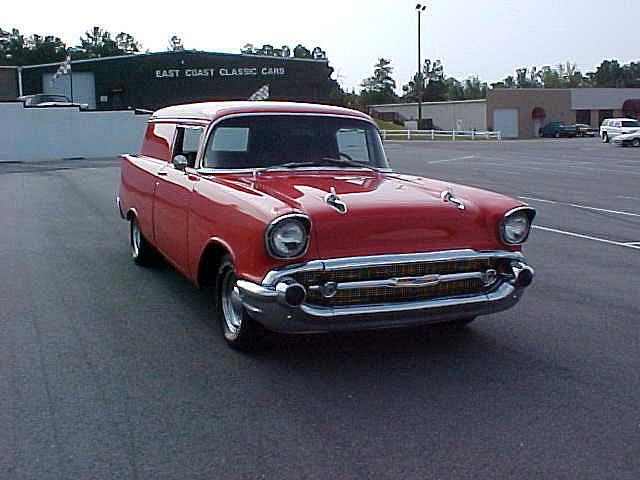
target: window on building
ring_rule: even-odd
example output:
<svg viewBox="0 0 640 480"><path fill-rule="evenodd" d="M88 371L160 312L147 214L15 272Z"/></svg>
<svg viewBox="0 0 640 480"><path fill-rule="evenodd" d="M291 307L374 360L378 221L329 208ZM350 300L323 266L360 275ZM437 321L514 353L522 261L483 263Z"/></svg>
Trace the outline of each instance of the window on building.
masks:
<svg viewBox="0 0 640 480"><path fill-rule="evenodd" d="M599 125L603 124L602 123L605 119L613 117L613 110L600 110L599 113Z"/></svg>
<svg viewBox="0 0 640 480"><path fill-rule="evenodd" d="M585 124L590 125L591 123L591 110L577 110L576 113L576 123L581 124Z"/></svg>

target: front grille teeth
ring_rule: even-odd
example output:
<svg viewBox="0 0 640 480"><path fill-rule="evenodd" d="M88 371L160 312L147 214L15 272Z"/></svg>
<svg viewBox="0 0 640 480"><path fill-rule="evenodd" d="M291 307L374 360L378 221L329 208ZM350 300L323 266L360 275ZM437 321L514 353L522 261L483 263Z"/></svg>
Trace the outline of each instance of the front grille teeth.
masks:
<svg viewBox="0 0 640 480"><path fill-rule="evenodd" d="M346 270L339 270L316 272L301 272L294 275L295 280L308 289L307 304L329 307L398 303L487 293L497 286L498 280L509 265L506 259L491 259L440 262L421 262L363 267ZM366 286L359 288L339 289L340 283L375 281L406 277L444 276L465 273L475 273L477 277L457 280L460 275L455 276L456 281L445 281L434 285L426 284L422 286Z"/></svg>

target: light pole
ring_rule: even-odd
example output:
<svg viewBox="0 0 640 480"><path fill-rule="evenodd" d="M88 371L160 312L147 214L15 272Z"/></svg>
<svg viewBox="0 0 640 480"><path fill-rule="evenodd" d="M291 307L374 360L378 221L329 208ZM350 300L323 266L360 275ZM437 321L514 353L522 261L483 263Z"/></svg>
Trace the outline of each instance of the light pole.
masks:
<svg viewBox="0 0 640 480"><path fill-rule="evenodd" d="M421 108L422 100L421 101L422 93L422 83L423 85L422 76L421 51L421 13L426 10L426 6L418 3L415 8L418 14L418 70L417 83L418 105L418 122L417 129L420 130L422 122L422 112Z"/></svg>

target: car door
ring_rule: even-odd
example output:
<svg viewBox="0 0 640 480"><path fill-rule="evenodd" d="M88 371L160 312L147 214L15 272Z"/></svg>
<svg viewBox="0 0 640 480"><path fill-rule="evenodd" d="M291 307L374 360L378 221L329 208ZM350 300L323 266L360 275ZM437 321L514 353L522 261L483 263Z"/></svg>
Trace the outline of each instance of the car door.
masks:
<svg viewBox="0 0 640 480"><path fill-rule="evenodd" d="M156 245L163 255L179 269L188 275L188 250L187 245L190 207L195 185L199 181L198 177L185 172L184 165L179 167L173 162L169 162L164 169L158 171L154 200L154 233ZM195 160L195 154L198 149L203 130L201 126L181 125L176 128L172 158L181 155L187 158L188 164Z"/></svg>
<svg viewBox="0 0 640 480"><path fill-rule="evenodd" d="M609 128L609 136L613 138L614 137L620 134L621 130L621 122L619 121L614 121L612 126L610 127Z"/></svg>

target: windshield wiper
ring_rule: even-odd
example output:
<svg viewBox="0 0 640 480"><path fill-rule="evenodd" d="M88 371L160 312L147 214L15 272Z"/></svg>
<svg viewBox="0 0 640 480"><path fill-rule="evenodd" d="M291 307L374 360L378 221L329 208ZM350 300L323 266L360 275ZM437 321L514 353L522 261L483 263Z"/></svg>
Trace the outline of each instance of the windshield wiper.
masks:
<svg viewBox="0 0 640 480"><path fill-rule="evenodd" d="M273 165L269 167L257 170L260 172L265 172L271 170L283 168L288 168L286 169L295 168L312 167L319 166L323 166L328 163L324 161L311 161L309 162L290 162L281 164Z"/></svg>
<svg viewBox="0 0 640 480"><path fill-rule="evenodd" d="M305 162L290 162L272 166L258 170L259 173L282 168L291 169L295 168L314 167L330 165L344 167L356 167L369 169L375 171L379 171L377 168L355 161L332 157L324 157L320 160Z"/></svg>
<svg viewBox="0 0 640 480"><path fill-rule="evenodd" d="M378 172L379 170L378 168L356 161L333 157L323 157L322 160L330 164L334 165L349 166L369 169Z"/></svg>

